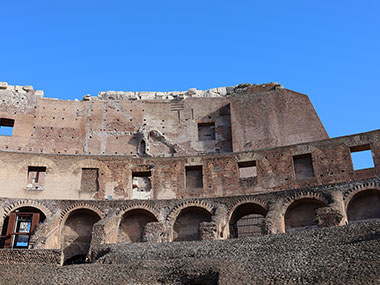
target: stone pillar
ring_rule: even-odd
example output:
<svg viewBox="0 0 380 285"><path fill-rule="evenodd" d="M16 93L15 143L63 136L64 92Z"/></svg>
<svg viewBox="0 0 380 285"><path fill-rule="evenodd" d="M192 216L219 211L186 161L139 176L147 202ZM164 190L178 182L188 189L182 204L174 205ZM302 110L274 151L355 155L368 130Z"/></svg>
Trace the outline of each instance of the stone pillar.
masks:
<svg viewBox="0 0 380 285"><path fill-rule="evenodd" d="M320 208L316 210L316 216L315 221L319 227L327 227L343 225L347 223L347 217L344 204L343 193L340 191L335 191L330 194L330 198L332 202L328 206Z"/></svg>
<svg viewBox="0 0 380 285"><path fill-rule="evenodd" d="M158 222L150 222L145 225L142 235L142 241L145 242L153 242L155 243L164 242L165 236L165 229L164 225Z"/></svg>
<svg viewBox="0 0 380 285"><path fill-rule="evenodd" d="M200 239L203 240L216 240L218 237L218 233L217 226L215 222L201 222L199 226L199 231Z"/></svg>
<svg viewBox="0 0 380 285"><path fill-rule="evenodd" d="M284 205L283 201L279 200L269 204L269 208L264 225L263 226L263 233L268 234L275 234L284 233L285 231L284 216L286 209L284 211Z"/></svg>

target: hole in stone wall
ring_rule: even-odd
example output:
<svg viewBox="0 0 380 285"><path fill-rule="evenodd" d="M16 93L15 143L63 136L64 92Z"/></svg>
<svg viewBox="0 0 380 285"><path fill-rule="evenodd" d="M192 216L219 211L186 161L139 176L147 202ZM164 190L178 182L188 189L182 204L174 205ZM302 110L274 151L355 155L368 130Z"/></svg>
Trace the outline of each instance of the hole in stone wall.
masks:
<svg viewBox="0 0 380 285"><path fill-rule="evenodd" d="M145 172L133 172L132 175L132 199L136 199L145 200L150 199L151 187L151 174L150 170Z"/></svg>
<svg viewBox="0 0 380 285"><path fill-rule="evenodd" d="M46 172L46 167L38 166L29 166L28 169L27 188L27 190L43 190L43 188Z"/></svg>
<svg viewBox="0 0 380 285"><path fill-rule="evenodd" d="M13 119L0 118L0 135L7 136L12 136L13 133L14 121Z"/></svg>
<svg viewBox="0 0 380 285"><path fill-rule="evenodd" d="M198 123L198 140L200 141L204 141L215 140L215 123L213 122L209 123Z"/></svg>
<svg viewBox="0 0 380 285"><path fill-rule="evenodd" d="M314 176L314 172L312 162L312 156L310 153L306 154L305 154L293 156L293 160L295 173L296 177L297 180L301 180L311 178L315 177Z"/></svg>
<svg viewBox="0 0 380 285"><path fill-rule="evenodd" d="M203 188L203 179L202 166L187 166L185 167L186 177L186 188Z"/></svg>
<svg viewBox="0 0 380 285"><path fill-rule="evenodd" d="M352 147L350 148L352 164L353 164L353 168L355 171L358 170L372 168L374 167L373 155L369 144L365 144L367 145L363 145Z"/></svg>
<svg viewBox="0 0 380 285"><path fill-rule="evenodd" d="M242 162L238 162L239 176L239 181L242 186L252 186L256 184L257 182L257 174L256 161L246 161Z"/></svg>

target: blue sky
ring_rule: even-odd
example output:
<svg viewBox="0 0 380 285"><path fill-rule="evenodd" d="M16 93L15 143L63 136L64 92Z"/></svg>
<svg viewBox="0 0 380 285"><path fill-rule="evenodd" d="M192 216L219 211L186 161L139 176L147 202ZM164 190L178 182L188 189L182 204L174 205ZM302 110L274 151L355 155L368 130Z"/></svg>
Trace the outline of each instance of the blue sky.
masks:
<svg viewBox="0 0 380 285"><path fill-rule="evenodd" d="M77 1L21 1L3 1L1 6L0 29L0 80L16 85L33 85L35 89L44 89L46 97L66 99L82 98L84 94L96 95L100 91L112 90L155 91L187 90L191 88L204 89L222 86L231 86L241 83L263 83L276 81L293 90L308 94L328 132L332 137L379 129L380 83L380 1L321 0L285 1L216 1L210 0L196 1Z"/></svg>

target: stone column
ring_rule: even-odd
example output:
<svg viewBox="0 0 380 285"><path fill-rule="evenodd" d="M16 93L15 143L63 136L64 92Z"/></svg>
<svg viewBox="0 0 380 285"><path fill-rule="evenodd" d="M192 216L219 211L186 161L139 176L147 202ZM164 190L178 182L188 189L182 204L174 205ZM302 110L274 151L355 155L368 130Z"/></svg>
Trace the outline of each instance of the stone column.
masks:
<svg viewBox="0 0 380 285"><path fill-rule="evenodd" d="M165 228L163 224L158 222L150 222L145 225L142 235L142 241L145 242L153 242L155 243L164 242L165 236Z"/></svg>
<svg viewBox="0 0 380 285"><path fill-rule="evenodd" d="M268 234L276 234L283 233L285 232L284 217L284 212L285 212L283 208L284 207L284 203L280 200L274 202L269 204L269 208L264 225L263 226L263 233Z"/></svg>
<svg viewBox="0 0 380 285"><path fill-rule="evenodd" d="M327 227L343 225L347 224L347 218L343 196L343 193L340 191L334 191L330 193L331 202L328 206L320 208L316 210L316 216L315 221L319 227Z"/></svg>
<svg viewBox="0 0 380 285"><path fill-rule="evenodd" d="M201 222L199 226L199 231L200 239L203 240L216 240L218 237L218 231L216 223L212 222Z"/></svg>

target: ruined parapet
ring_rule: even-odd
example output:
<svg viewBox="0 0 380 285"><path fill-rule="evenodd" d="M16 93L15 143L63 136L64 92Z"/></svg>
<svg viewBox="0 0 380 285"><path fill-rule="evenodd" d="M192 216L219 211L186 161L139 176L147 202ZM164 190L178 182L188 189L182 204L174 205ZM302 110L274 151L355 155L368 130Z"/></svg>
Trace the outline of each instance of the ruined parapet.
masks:
<svg viewBox="0 0 380 285"><path fill-rule="evenodd" d="M206 90L198 90L195 88L191 88L187 91L156 92L152 91L135 92L129 91L113 91L99 92L97 99L102 100L114 100L118 101L129 100L177 100L189 98L216 97L223 97L240 94L247 93L259 93L274 90L283 89L282 85L276 82L265 84L251 84L247 83L234 86L230 87L223 87L213 88ZM84 100L90 100L87 96Z"/></svg>
<svg viewBox="0 0 380 285"><path fill-rule="evenodd" d="M32 95L37 95L35 96L43 97L44 93L43 90L34 90L33 86L29 85L22 86L18 85L8 85L8 83L6 82L0 82L0 91L6 91L11 92L14 94L19 94L19 95L23 94L32 93Z"/></svg>
<svg viewBox="0 0 380 285"><path fill-rule="evenodd" d="M142 235L142 241L145 242L153 242L157 243L166 241L165 240L165 228L163 224L159 222L150 222L145 225Z"/></svg>

